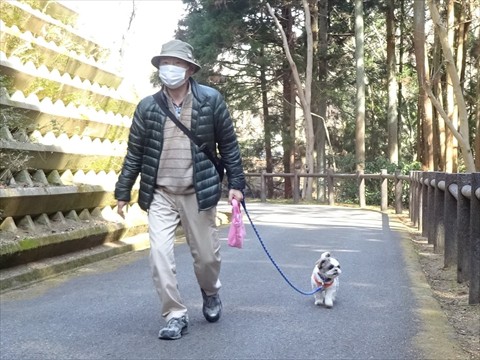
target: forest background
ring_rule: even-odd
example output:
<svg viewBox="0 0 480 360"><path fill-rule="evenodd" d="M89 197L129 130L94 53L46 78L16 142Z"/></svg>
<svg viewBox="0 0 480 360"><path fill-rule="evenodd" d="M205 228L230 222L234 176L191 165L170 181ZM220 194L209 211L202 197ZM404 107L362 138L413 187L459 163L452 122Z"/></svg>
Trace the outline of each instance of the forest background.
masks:
<svg viewBox="0 0 480 360"><path fill-rule="evenodd" d="M404 174L414 169L450 172L471 172L480 170L480 73L480 0L365 0L291 0L159 0L83 1L68 0L60 2L84 9L87 28L96 36L101 35L124 61L122 74L134 79L133 85L151 82L156 88L159 84L157 75L150 63L151 56L158 54L160 44L167 40L176 24L177 4L184 4L183 17L178 25L176 37L191 43L203 70L195 76L198 81L216 87L224 94L235 121L247 173L264 171L277 173L320 173L330 170L343 173L377 173L385 167L390 173L399 168ZM433 247L418 235L413 235L423 267L434 292L466 348L471 349L472 358L478 359L478 307L467 306L468 290L466 283L457 284L455 268L445 269L442 255L433 253ZM268 197L292 197L292 183L279 177L268 182ZM358 202L358 186L351 181L336 187L336 203ZM21 48L14 48L13 53L23 58L39 59L44 55L27 41ZM322 184L302 184L302 194L306 200L314 196L322 201ZM80 49L59 31L48 35L57 43ZM367 203L379 204L378 185L369 189L367 184ZM35 89L41 97L50 97L57 85L51 88ZM21 0L33 7L42 7L47 0ZM76 221L75 227L89 227L92 221ZM0 187L13 186L0 176ZM138 96L150 95L155 90L149 86L148 92ZM12 239L18 241L18 233L11 232ZM21 160L18 169L25 169L25 161ZM13 107L11 120L18 120ZM136 53L130 63L127 53ZM3 6L14 0L0 1ZM14 187L24 187L20 180ZM0 85L5 85L0 74ZM56 226L59 222L47 220Z"/></svg>
<svg viewBox="0 0 480 360"><path fill-rule="evenodd" d="M185 0L94 2L69 0L62 3L83 9L84 29L104 38L122 59L125 74L133 84L145 84L150 72L151 94L159 84L158 75L148 62L176 26L175 36L192 44L202 69L195 76L199 82L218 88L225 97L235 121L247 172L321 174L330 171L345 173L377 173L386 168L389 173L399 170L407 175L410 170L457 172L480 171L480 0L345 0ZM293 198L293 185L290 177L267 177L267 197ZM335 195L339 203L357 202L365 197L365 185L344 182ZM325 184L311 177L302 177L301 192L303 198L325 200ZM379 204L378 187L366 184L367 203ZM115 10L116 16L103 21L102 3L104 9ZM183 5L183 15L177 25L179 5Z"/></svg>
<svg viewBox="0 0 480 360"><path fill-rule="evenodd" d="M480 61L480 0L441 1L407 0L396 1L274 0L183 0L186 9L176 31L176 37L193 44L198 62L203 66L196 80L218 88L224 95L235 119L247 171L322 173L329 169L344 173L361 172L376 173L385 168L392 172L397 168L406 173L413 169L452 172L472 172L480 170L480 97L479 65ZM304 184L303 198L322 197L321 188L315 194L315 184ZM291 197L292 187L288 177L282 189L286 198ZM274 196L275 186L272 179L268 185L268 196ZM150 82L158 84L157 74L153 73Z"/></svg>

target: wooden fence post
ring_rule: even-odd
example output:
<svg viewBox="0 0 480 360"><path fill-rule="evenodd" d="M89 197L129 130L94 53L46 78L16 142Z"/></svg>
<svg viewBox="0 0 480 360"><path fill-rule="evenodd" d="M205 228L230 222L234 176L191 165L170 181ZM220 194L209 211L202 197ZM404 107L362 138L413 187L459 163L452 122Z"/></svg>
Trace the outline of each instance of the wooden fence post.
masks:
<svg viewBox="0 0 480 360"><path fill-rule="evenodd" d="M457 206L457 256L458 254L457 263L457 282L462 283L468 280L468 275L470 271L470 262L468 250L470 247L470 200L462 194L462 189L466 186L470 185L471 175L469 174L457 174L458 193Z"/></svg>
<svg viewBox="0 0 480 360"><path fill-rule="evenodd" d="M299 188L299 181L298 170L295 169L294 171L293 180L293 190L294 188L293 195L293 200L294 204L298 204L299 202L300 197Z"/></svg>
<svg viewBox="0 0 480 360"><path fill-rule="evenodd" d="M449 267L456 264L457 258L457 238L456 234L457 230L457 202L456 198L458 198L458 186L456 183L456 174L446 174L445 186L444 215L445 231L444 229L445 238L444 267ZM455 193L457 196L454 196Z"/></svg>
<svg viewBox="0 0 480 360"><path fill-rule="evenodd" d="M403 186L403 182L400 178L399 180L399 175L401 175L401 171L398 169L395 170L395 187L395 210L396 214L402 214L403 210L402 198Z"/></svg>
<svg viewBox="0 0 480 360"><path fill-rule="evenodd" d="M410 179L409 194L409 198L408 202L409 206L409 212L410 220L414 226L417 226L415 219L416 217L417 201L418 201L416 189L417 189L416 183L415 172L410 170L409 175Z"/></svg>
<svg viewBox="0 0 480 360"><path fill-rule="evenodd" d="M444 216L445 182L445 173L441 172L436 172L434 176L435 181L434 196L434 209L432 209L434 213L433 237L434 249L434 253L443 253L445 246L445 229Z"/></svg>
<svg viewBox="0 0 480 360"><path fill-rule="evenodd" d="M413 203L415 207L414 209L410 209L410 211L413 211L413 225L417 227L417 228L421 233L421 227L422 205L422 176L421 172L417 171L411 173L411 177L410 186L414 185L413 191L416 192L411 196L415 199ZM412 207L411 203L409 206Z"/></svg>
<svg viewBox="0 0 480 360"><path fill-rule="evenodd" d="M470 224L470 265L469 304L480 304L480 198L480 172L471 174L471 198L470 205L471 203Z"/></svg>
<svg viewBox="0 0 480 360"><path fill-rule="evenodd" d="M328 201L330 206L334 206L335 204L334 184L334 180L333 176L334 172L333 170L329 168L327 171L327 179L328 197Z"/></svg>
<svg viewBox="0 0 480 360"><path fill-rule="evenodd" d="M359 201L359 205L362 209L366 206L365 187L365 178L363 177L364 171L365 170L358 170L357 173L357 181L358 189Z"/></svg>
<svg viewBox="0 0 480 360"><path fill-rule="evenodd" d="M387 211L388 209L388 178L384 176L388 174L386 169L381 169L381 211Z"/></svg>
<svg viewBox="0 0 480 360"><path fill-rule="evenodd" d="M428 206L428 191L429 187L428 184L428 180L429 176L427 172L422 172L421 176L422 190L422 207L421 226L419 230L421 231L423 237L427 237L428 239L428 210L427 212Z"/></svg>
<svg viewBox="0 0 480 360"><path fill-rule="evenodd" d="M435 210L434 212L435 206L435 172L428 172L428 183L427 216L427 224L428 244L434 244L434 240L435 218Z"/></svg>
<svg viewBox="0 0 480 360"><path fill-rule="evenodd" d="M262 169L260 181L261 198L261 202L266 202L266 175L265 177L266 171Z"/></svg>

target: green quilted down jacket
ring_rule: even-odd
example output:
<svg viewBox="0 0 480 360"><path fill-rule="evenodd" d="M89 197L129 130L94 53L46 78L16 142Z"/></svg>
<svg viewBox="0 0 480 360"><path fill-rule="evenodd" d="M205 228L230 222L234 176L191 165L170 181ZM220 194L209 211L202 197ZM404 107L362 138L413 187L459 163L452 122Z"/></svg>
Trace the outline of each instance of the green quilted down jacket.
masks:
<svg viewBox="0 0 480 360"><path fill-rule="evenodd" d="M152 200L156 183L157 174L163 143L163 128L167 117L151 95L140 101L134 113L129 135L127 152L122 169L115 187L115 199L131 202L131 190L139 174L141 175L138 203L143 210L148 210ZM245 179L243 171L241 156L232 121L225 102L221 94L213 88L201 85L190 79L193 97L191 131L206 144L214 154L219 154L225 167L228 180L228 188L244 191ZM194 183L199 211L209 209L216 206L221 196L222 185L218 174L213 164L208 158L197 146L192 143L192 155L194 166Z"/></svg>

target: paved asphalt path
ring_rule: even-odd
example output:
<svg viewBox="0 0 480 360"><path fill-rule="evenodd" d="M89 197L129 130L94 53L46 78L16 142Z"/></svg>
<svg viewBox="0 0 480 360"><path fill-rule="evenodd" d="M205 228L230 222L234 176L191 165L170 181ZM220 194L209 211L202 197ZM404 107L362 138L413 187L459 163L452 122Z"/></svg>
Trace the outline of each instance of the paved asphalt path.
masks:
<svg viewBox="0 0 480 360"><path fill-rule="evenodd" d="M418 296L413 293L400 233L391 228L387 215L373 211L322 206L253 204L248 209L269 251L291 282L303 290L310 291L309 278L315 262L323 251L329 251L339 259L343 270L338 297L333 309L314 306L312 297L297 293L283 280L266 255L246 218L247 234L243 249L229 248L226 241L228 226L220 229L223 263L221 296L224 306L223 315L219 322L212 324L205 321L201 311L201 294L193 275L191 256L185 243L176 246L177 268L180 287L189 310L190 322L189 333L177 341L157 340L157 334L163 322L159 314L159 302L153 288L148 262L148 250L126 254L102 261L27 287L1 294L0 359L309 359L417 359L438 356L425 353L425 346L419 346L419 342L429 341L434 349L442 339L424 335L426 330L419 306Z"/></svg>

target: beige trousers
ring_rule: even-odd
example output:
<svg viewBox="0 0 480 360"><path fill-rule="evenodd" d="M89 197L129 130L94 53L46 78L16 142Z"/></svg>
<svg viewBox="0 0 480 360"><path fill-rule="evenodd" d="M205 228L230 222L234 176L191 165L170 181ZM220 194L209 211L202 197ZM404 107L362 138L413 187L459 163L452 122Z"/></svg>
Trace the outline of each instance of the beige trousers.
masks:
<svg viewBox="0 0 480 360"><path fill-rule="evenodd" d="M170 194L160 189L156 189L148 212L150 247L150 262L154 284L162 305L162 315L167 322L172 318L187 314L187 309L183 303L179 292L176 274L176 266L174 254L175 230L181 221L186 236L186 240L193 258L194 270L200 288L204 290L207 295L217 294L221 286L219 276L221 264L220 245L216 224L216 207L206 211L198 211L198 206L195 194L181 195Z"/></svg>

